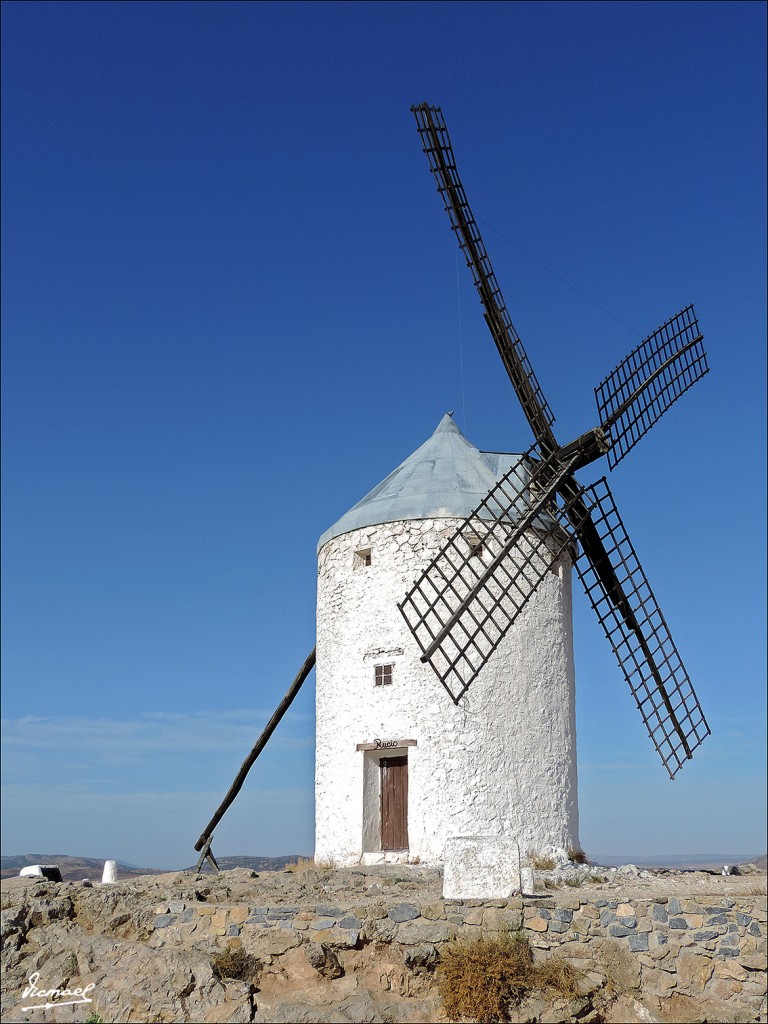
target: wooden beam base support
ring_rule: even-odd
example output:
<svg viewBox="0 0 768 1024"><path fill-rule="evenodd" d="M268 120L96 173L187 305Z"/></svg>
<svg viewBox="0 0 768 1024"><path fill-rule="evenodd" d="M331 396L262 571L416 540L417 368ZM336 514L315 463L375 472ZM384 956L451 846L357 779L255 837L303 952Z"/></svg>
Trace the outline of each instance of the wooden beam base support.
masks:
<svg viewBox="0 0 768 1024"><path fill-rule="evenodd" d="M196 866L196 873L200 874L204 861L209 860L216 874L220 871L219 866L211 849L212 836L209 836L206 840L203 846L198 860Z"/></svg>

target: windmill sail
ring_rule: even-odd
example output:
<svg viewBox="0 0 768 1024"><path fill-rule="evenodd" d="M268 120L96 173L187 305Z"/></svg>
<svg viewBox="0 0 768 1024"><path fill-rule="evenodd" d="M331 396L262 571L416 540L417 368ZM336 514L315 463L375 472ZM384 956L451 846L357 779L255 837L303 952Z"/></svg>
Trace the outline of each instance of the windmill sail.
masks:
<svg viewBox="0 0 768 1024"><path fill-rule="evenodd" d="M411 107L432 172L482 302L485 319L536 440L534 447L492 491L445 545L399 606L423 654L457 703L560 556L578 541L582 554L576 564L589 597L619 661L652 740L672 778L709 731L697 699L605 483L584 489L573 474L607 452L612 469L676 400L708 371L697 319L689 305L640 344L595 390L602 425L560 448L552 430L554 419L510 318L456 168L452 147L440 108L423 104ZM477 562L477 535L485 529L488 563L480 567ZM515 489L515 481L525 469L531 472L526 486ZM534 452L541 459L530 467ZM554 520L561 529L548 529Z"/></svg>
<svg viewBox="0 0 768 1024"><path fill-rule="evenodd" d="M546 448L556 448L551 429L554 419L508 312L475 219L470 208L458 172L447 128L440 108L423 104L412 107L425 153L461 248L466 258L484 309L484 315L506 370L536 439Z"/></svg>
<svg viewBox="0 0 768 1024"><path fill-rule="evenodd" d="M557 527L557 519L550 514L560 485L570 471L570 463L562 465L553 456L534 462L535 446L512 466L475 510L462 523L410 589L399 607L422 652L422 662L427 660L456 703L461 698L552 567L572 543L573 529Z"/></svg>
<svg viewBox="0 0 768 1024"><path fill-rule="evenodd" d="M710 731L699 702L666 623L625 529L606 481L604 477L595 484L582 490L585 509L610 562L621 590L621 596L610 592L605 582L606 576L597 569L594 561L586 552L575 562L578 574L626 679L651 739L672 778Z"/></svg>
<svg viewBox="0 0 768 1024"><path fill-rule="evenodd" d="M603 427L608 433L612 443L607 456L612 470L677 399L708 372L707 360L693 307L689 305L661 326L628 355L595 390L598 413Z"/></svg>

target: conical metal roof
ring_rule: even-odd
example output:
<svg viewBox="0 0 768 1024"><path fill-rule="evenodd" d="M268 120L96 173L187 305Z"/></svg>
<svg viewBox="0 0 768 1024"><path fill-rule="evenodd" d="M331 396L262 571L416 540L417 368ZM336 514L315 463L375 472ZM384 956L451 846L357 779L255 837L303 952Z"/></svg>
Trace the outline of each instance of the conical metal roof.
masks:
<svg viewBox="0 0 768 1024"><path fill-rule="evenodd" d="M450 413L446 413L431 436L396 469L366 495L320 537L318 550L329 540L358 528L390 522L439 517L464 518L469 515L519 456L508 454L482 452L464 437Z"/></svg>

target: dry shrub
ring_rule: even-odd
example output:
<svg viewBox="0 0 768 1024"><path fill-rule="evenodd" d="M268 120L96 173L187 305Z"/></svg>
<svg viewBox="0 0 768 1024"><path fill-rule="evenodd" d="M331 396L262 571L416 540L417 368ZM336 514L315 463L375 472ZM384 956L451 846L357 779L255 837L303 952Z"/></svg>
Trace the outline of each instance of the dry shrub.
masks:
<svg viewBox="0 0 768 1024"><path fill-rule="evenodd" d="M553 870L556 866L555 860L551 856L540 853L534 850L529 850L527 856L529 865L535 870L542 871Z"/></svg>
<svg viewBox="0 0 768 1024"><path fill-rule="evenodd" d="M585 852L580 848L569 848L566 852L571 862L577 864L588 864L588 858Z"/></svg>
<svg viewBox="0 0 768 1024"><path fill-rule="evenodd" d="M521 1001L532 989L552 988L562 993L574 993L579 974L565 961L554 958L536 966L528 940L521 934L503 933L497 936L482 936L449 944L442 954L437 973L437 983L446 1016L450 1019L468 1018L483 1024L507 1021L509 1008Z"/></svg>
<svg viewBox="0 0 768 1024"><path fill-rule="evenodd" d="M256 982L261 969L261 964L258 959L250 955L241 947L230 947L213 957L211 964L214 975L221 980L232 979Z"/></svg>
<svg viewBox="0 0 768 1024"><path fill-rule="evenodd" d="M310 870L314 870L316 867L314 859L310 858L298 857L296 862L289 862L285 864L284 870L294 873Z"/></svg>
<svg viewBox="0 0 768 1024"><path fill-rule="evenodd" d="M484 937L452 943L443 951L437 973L437 984L446 1015L451 1019L467 1016L482 1023L506 1020L506 1007L523 996L533 969L533 960L530 948L524 938L516 935L503 934L497 937Z"/></svg>

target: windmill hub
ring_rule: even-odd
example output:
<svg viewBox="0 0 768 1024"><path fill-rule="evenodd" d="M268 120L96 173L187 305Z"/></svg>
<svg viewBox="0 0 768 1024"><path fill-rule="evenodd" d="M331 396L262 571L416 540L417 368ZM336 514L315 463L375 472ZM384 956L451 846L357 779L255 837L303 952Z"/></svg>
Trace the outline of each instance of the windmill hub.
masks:
<svg viewBox="0 0 768 1024"><path fill-rule="evenodd" d="M561 463L569 463L575 456L576 460L572 467L572 472L582 468L597 460L609 452L611 445L609 437L601 427L596 427L559 449L558 456Z"/></svg>

